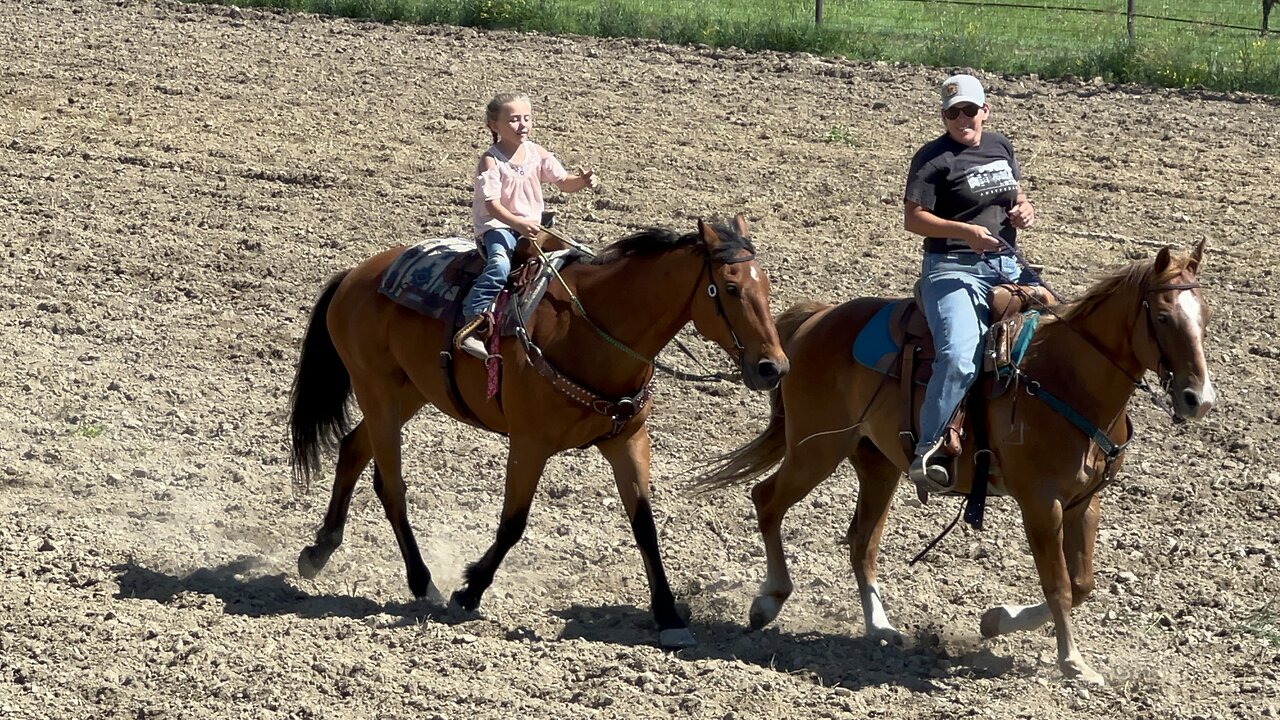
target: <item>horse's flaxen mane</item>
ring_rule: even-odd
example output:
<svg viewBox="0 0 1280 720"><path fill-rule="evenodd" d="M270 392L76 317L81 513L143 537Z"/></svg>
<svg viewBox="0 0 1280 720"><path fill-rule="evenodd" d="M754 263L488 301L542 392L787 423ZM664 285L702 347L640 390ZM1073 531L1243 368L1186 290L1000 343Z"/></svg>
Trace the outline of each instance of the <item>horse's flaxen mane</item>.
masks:
<svg viewBox="0 0 1280 720"><path fill-rule="evenodd" d="M1189 257L1182 255L1176 255L1171 258L1169 265L1159 277L1152 277L1154 262L1154 258L1132 263L1114 272L1095 283L1081 296L1071 301L1057 314L1062 320L1067 321L1086 315L1104 301L1127 288L1137 289L1146 286L1168 282L1182 273L1189 261Z"/></svg>
<svg viewBox="0 0 1280 720"><path fill-rule="evenodd" d="M621 258L659 254L679 248L701 245L702 239L697 231L680 235L665 227L650 227L631 234L616 241L608 246L596 257L589 262L594 265L606 264ZM744 250L754 255L754 247L749 238L740 236L735 230L720 224L709 225L722 241L713 259L723 261L736 259Z"/></svg>

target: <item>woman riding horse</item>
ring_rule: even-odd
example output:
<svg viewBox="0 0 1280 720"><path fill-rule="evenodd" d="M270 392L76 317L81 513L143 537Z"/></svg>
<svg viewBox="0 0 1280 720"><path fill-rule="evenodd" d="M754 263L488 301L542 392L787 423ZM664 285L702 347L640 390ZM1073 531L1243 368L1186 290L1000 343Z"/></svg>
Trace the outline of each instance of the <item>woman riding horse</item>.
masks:
<svg viewBox="0 0 1280 720"><path fill-rule="evenodd" d="M1172 413L1181 419L1201 419L1217 399L1207 369L1204 342L1209 312L1196 277L1203 256L1203 241L1187 256L1176 256L1166 247L1152 260L1135 263L1093 285L1083 296L1045 318L1017 372L1017 387L988 402L988 414L967 423L985 423L992 458L991 492L1009 495L1019 506L1046 602L1028 606L1007 605L990 608L981 619L984 638L1054 622L1060 668L1065 675L1100 684L1104 679L1086 663L1076 644L1069 612L1094 589L1092 562L1100 511L1100 490L1116 478L1130 434L1126 410L1144 372L1155 371L1172 399ZM782 463L751 492L767 554L767 576L749 612L753 628L772 622L793 590L782 543L781 524L785 513L848 458L859 479L859 496L848 538L868 636L901 642L901 636L887 618L876 579L876 563L881 536L897 484L911 462L898 438L903 407L893 392L881 392L886 376L833 349L853 338L889 301L863 297L835 306L807 303L794 306L777 320L792 369L772 396L774 411L767 428L751 443L725 456L722 464L699 480L706 487L728 486L757 478ZM957 460L956 492L967 493L974 481L975 450L970 445Z"/></svg>

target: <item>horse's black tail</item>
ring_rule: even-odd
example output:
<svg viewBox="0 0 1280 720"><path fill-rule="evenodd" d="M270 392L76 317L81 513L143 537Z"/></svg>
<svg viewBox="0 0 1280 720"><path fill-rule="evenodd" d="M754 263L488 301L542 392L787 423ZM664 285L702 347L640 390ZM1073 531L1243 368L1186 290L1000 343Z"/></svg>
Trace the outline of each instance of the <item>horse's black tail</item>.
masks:
<svg viewBox="0 0 1280 720"><path fill-rule="evenodd" d="M698 491L709 491L744 483L757 478L769 471L783 459L786 452L785 415L781 385L770 392L771 413L768 425L758 436L741 448L711 459L708 464L711 468L696 477L693 482ZM775 324L784 347L802 324L817 312L826 309L829 305L813 302L802 302L796 304L775 319Z"/></svg>
<svg viewBox="0 0 1280 720"><path fill-rule="evenodd" d="M320 471L321 452L333 449L349 429L351 420L348 402L352 392L351 379L331 339L327 325L327 312L339 286L350 270L335 275L325 288L312 311L302 345L302 350L291 392L289 423L292 443L291 458L295 489L306 490L312 477Z"/></svg>

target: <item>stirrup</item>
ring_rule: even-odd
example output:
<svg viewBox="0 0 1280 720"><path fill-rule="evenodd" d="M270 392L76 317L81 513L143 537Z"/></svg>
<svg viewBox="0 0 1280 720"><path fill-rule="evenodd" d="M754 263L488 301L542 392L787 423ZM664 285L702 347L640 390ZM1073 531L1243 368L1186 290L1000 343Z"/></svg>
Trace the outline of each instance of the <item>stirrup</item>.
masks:
<svg viewBox="0 0 1280 720"><path fill-rule="evenodd" d="M479 332L489 321L487 314L481 314L461 328L454 337L453 343L454 347L482 360L486 360L489 356L484 340L477 336Z"/></svg>
<svg viewBox="0 0 1280 720"><path fill-rule="evenodd" d="M948 472L946 467L935 462L935 458L941 447L941 441L935 443L924 452L916 456L912 462L908 471L908 476L917 486L918 499L923 503L927 503L928 494L948 492L953 489L954 483Z"/></svg>

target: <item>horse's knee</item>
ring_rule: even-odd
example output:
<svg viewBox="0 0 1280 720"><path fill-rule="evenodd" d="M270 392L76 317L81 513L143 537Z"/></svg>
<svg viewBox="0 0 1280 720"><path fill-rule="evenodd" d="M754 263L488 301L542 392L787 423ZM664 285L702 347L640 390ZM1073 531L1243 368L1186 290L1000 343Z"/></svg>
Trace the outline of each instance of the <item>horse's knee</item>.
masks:
<svg viewBox="0 0 1280 720"><path fill-rule="evenodd" d="M1095 578L1091 575L1083 577L1072 577L1072 607L1080 606L1091 595L1095 588Z"/></svg>

